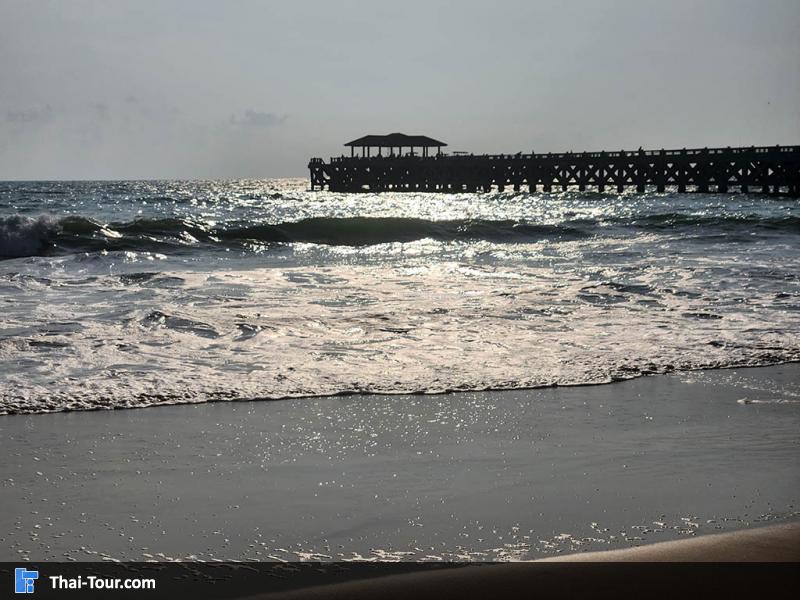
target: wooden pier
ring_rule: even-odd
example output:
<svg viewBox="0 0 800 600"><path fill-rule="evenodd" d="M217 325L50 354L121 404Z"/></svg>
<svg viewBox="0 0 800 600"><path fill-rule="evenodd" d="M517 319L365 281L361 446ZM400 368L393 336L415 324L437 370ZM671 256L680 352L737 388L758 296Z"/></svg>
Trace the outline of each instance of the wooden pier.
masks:
<svg viewBox="0 0 800 600"><path fill-rule="evenodd" d="M662 192L668 189L679 192L734 192L800 196L800 146L786 146L619 151L477 155L459 153L447 154L440 152L445 143L426 137L391 134L387 136L367 136L346 144L351 148L351 156L332 157L328 163L313 157L309 163L312 190L326 189L336 192L472 192L513 189L545 192L575 190L615 191L620 193L627 189ZM361 155L356 155L355 148L361 148Z"/></svg>

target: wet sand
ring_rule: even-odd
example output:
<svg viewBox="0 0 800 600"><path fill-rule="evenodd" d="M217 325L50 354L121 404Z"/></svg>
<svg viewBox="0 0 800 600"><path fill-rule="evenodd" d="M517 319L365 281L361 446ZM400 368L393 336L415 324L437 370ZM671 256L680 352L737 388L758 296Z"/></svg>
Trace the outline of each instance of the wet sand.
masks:
<svg viewBox="0 0 800 600"><path fill-rule="evenodd" d="M424 396L359 396L271 402L225 403L129 410L0 417L0 436L6 456L0 468L4 511L0 512L1 560L147 560L151 559L318 560L389 559L412 560L502 560L533 559L585 551L611 550L793 520L798 516L800 439L800 364L773 367L699 372L650 377L602 386Z"/></svg>

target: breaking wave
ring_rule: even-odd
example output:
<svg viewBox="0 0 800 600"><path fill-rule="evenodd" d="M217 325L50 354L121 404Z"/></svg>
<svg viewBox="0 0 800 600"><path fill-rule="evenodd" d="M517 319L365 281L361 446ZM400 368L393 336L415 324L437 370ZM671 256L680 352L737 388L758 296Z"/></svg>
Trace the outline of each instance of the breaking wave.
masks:
<svg viewBox="0 0 800 600"><path fill-rule="evenodd" d="M59 229L59 222L51 217L43 216L32 218L18 215L0 219L0 257L12 258L36 255L43 251L57 237Z"/></svg>
<svg viewBox="0 0 800 600"><path fill-rule="evenodd" d="M660 230L702 230L705 234L772 230L789 233L800 233L800 217L765 217L750 214L746 217L715 217L676 213L669 213L627 218L582 219L553 224L540 224L522 220L499 220L465 219L436 221L417 218L385 217L317 217L287 222L258 224L234 222L221 226L212 226L201 221L177 218L143 218L125 222L104 223L82 216L55 217L47 216L32 217L17 215L0 219L0 257L6 258L102 251L179 251L199 244L211 247L221 247L305 243L339 246L362 246L429 239L440 241L485 240L496 243L519 243L544 239L557 241L580 239L602 234L609 229Z"/></svg>

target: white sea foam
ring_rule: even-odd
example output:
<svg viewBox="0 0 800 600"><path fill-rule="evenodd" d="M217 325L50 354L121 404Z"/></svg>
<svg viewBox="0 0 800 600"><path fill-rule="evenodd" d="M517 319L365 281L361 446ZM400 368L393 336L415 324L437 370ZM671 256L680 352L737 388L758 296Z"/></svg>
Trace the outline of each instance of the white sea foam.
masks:
<svg viewBox="0 0 800 600"><path fill-rule="evenodd" d="M737 400L738 404L746 405L753 404L795 404L800 403L800 400L794 399L781 398L767 399L753 399L744 398Z"/></svg>
<svg viewBox="0 0 800 600"><path fill-rule="evenodd" d="M763 298L749 294L753 309L743 309L733 296L709 302L696 286L697 269L660 271L643 275L637 284L622 285L611 279L592 282L579 272L559 272L549 267L468 267L454 262L419 266L329 266L313 269L301 267L202 272L144 272L74 281L43 281L12 277L5 281L17 285L21 310L7 316L0 342L0 360L20 367L7 375L0 402L4 413L149 406L159 404L357 393L414 393L603 383L672 370L767 364L800 359L800 324L793 313L764 309ZM697 315L718 314L715 320Z"/></svg>

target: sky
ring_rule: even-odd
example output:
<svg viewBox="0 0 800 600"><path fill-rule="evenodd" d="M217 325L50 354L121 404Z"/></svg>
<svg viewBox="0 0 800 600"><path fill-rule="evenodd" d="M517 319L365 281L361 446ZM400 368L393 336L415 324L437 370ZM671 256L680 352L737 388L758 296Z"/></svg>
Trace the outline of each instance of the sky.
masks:
<svg viewBox="0 0 800 600"><path fill-rule="evenodd" d="M346 151L341 144L366 134L398 132L428 135L449 143L448 149L481 153L790 144L800 144L800 0L469 0L337 1L85 0L0 0L0 179L250 178L304 176L309 157L329 157Z"/></svg>

